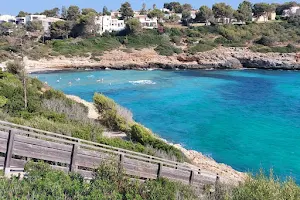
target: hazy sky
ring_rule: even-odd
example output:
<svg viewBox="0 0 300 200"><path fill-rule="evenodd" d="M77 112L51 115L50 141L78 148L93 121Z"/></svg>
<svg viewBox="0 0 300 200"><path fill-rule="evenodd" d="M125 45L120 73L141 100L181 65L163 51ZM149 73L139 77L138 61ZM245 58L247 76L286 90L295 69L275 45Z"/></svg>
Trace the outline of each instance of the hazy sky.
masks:
<svg viewBox="0 0 300 200"><path fill-rule="evenodd" d="M107 1L103 0L0 0L0 14L8 14L15 15L21 10L28 12L41 12L46 9L50 9L56 7L60 8L63 6L76 5L82 8L93 8L98 11L102 11L103 6L107 6L109 10L115 10L119 8L121 4L127 0L111 0ZM193 7L198 9L202 5L206 5L210 6L217 2L226 2L236 8L242 0L208 0L210 1L204 0L175 0L184 3L190 3ZM169 2L171 1L163 0L128 0L131 4L134 9L140 9L144 1L149 9L154 3L159 7L163 7L163 2ZM279 3L286 2L283 0L251 0L252 3L262 2L272 3L274 2ZM296 1L300 2L300 0L296 0Z"/></svg>

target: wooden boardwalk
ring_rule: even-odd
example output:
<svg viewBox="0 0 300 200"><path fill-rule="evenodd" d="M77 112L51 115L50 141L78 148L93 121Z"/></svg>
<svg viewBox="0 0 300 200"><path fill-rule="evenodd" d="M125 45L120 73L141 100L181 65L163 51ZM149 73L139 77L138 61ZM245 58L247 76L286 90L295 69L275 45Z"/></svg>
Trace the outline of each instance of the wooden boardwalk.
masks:
<svg viewBox="0 0 300 200"><path fill-rule="evenodd" d="M164 177L173 180L192 185L198 188L203 188L208 185L214 185L219 178L216 174L204 172L197 168L190 168L188 165L148 155L114 147L63 135L14 124L8 122L0 121L0 167L3 167L6 175L8 175L16 169L23 169L27 161L31 159L45 161L51 164L54 169L62 170L66 172L71 171L78 172L86 178L92 178L93 170L102 162L109 160L113 160L119 163L122 167L127 175L140 179L155 179L160 177Z"/></svg>

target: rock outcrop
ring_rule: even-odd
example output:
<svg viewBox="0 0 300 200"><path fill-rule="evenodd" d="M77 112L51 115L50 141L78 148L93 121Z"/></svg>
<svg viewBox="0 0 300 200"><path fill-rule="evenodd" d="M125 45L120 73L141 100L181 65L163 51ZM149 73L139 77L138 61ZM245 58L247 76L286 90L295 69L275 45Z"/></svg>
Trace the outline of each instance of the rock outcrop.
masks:
<svg viewBox="0 0 300 200"><path fill-rule="evenodd" d="M300 61L297 62L297 54L293 53L255 53L246 48L227 48L221 47L210 51L198 53L194 55L183 54L171 56L164 56L158 55L154 49L133 50L130 52L123 51L122 49L114 50L109 52L105 52L103 55L98 57L100 61L96 61L88 57L78 57L68 58L61 56L48 59L42 59L37 61L33 60L26 60L26 65L29 72L53 70L82 69L90 68L91 69L107 69L105 68L125 70L126 69L145 69L149 68L172 69L233 69L248 68L271 69L285 69L289 70L294 69L300 70Z"/></svg>

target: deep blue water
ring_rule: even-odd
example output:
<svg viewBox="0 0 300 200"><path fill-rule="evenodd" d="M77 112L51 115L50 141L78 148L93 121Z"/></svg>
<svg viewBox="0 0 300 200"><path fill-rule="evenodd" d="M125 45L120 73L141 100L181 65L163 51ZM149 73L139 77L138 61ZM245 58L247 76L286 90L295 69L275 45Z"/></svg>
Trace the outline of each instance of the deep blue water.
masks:
<svg viewBox="0 0 300 200"><path fill-rule="evenodd" d="M273 168L275 174L281 177L292 176L300 183L300 72L292 71L269 71L255 70L233 71L188 71L99 71L67 72L44 74L36 74L40 80L48 82L49 85L66 93L76 95L91 102L94 92L102 93L112 98L118 103L128 108L133 112L135 120L150 128L160 136L172 142L181 144L187 148L196 150L212 157L219 162L225 163L240 171L256 172L261 168L268 169ZM67 84L72 81L72 85Z"/></svg>

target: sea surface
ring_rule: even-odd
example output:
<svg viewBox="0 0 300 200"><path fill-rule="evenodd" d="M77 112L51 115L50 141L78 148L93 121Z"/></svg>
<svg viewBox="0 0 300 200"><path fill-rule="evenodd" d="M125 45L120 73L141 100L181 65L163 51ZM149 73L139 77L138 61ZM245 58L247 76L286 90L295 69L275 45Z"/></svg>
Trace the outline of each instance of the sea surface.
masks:
<svg viewBox="0 0 300 200"><path fill-rule="evenodd" d="M150 128L161 137L171 142L178 143L189 149L197 150L213 158L217 161L227 164L238 170L257 173L261 167L266 170L273 168L275 174L281 178L292 176L300 184L300 72L294 71L243 70L237 71L216 70L210 71L199 70L173 71L121 71L107 70L103 71L60 72L40 74L35 74L31 76L37 76L41 81L46 82L51 86L68 94L76 95L91 102L95 92L105 94L133 112L135 120Z"/></svg>

